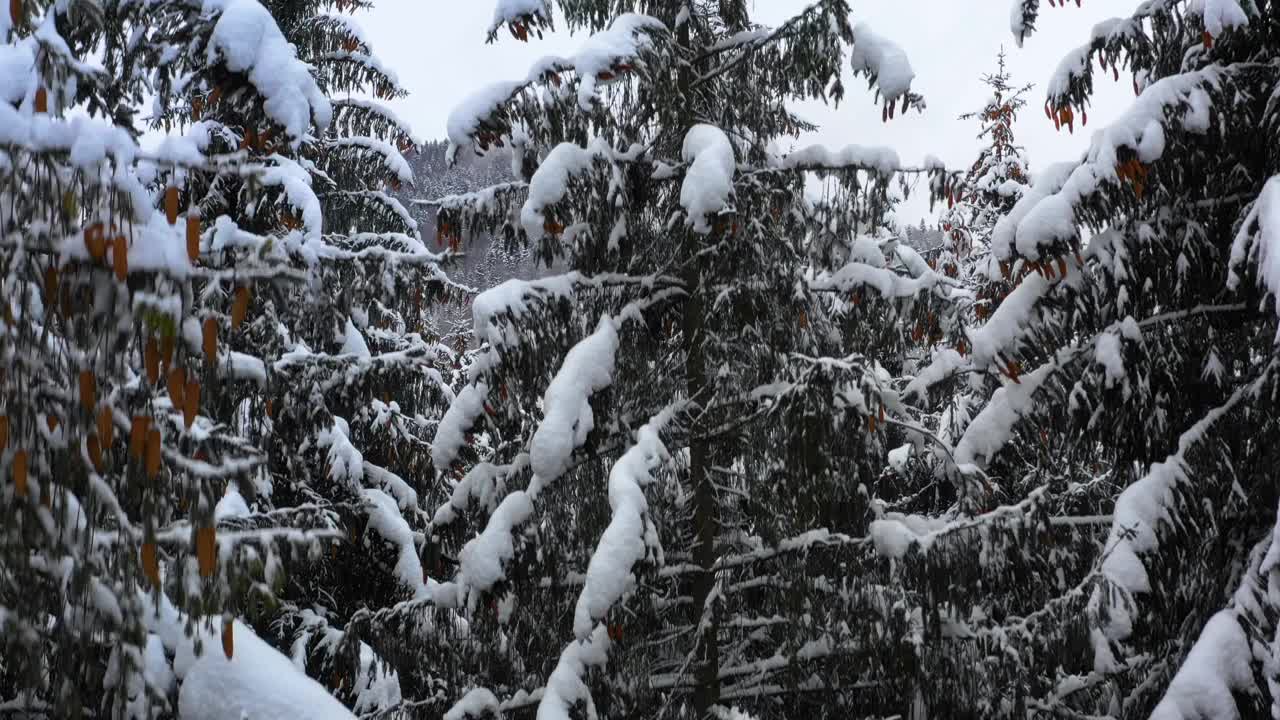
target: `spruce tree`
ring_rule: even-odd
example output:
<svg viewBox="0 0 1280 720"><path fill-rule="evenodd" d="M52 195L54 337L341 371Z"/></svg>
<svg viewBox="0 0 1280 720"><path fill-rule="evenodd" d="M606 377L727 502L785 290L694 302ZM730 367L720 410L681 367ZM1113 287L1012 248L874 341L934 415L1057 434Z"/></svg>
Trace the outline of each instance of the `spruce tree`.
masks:
<svg viewBox="0 0 1280 720"><path fill-rule="evenodd" d="M466 614L472 639L487 651L454 713L475 715L537 706L540 718L568 717L574 707L608 717L706 715L740 707L764 717L905 712L913 696L909 625L867 551L867 526L879 508L871 501L887 443L932 438L900 400L894 377L914 323L951 330L961 288L883 230L897 180L929 173L928 191L939 200L957 179L939 167L908 169L887 149L814 147L780 155L776 145L812 127L787 109L788 100L841 100L846 61L878 93L883 119L922 105L903 51L851 19L847 2L823 0L776 28L760 27L745 2L630 2L576 1L557 4L569 29L592 34L578 54L539 62L525 78L481 90L448 120L453 154L511 147L523 180L437 201L441 241L458 244L483 231L534 248L545 263L568 271L532 281L510 281L477 297L472 307L481 354L435 435L432 457L453 496L433 516L431 550L460 563L429 589L433 603ZM551 24L550 2L502 2L493 25L522 41ZM820 193L806 196L806 182L816 178ZM853 572L879 579L853 583Z"/></svg>
<svg viewBox="0 0 1280 720"><path fill-rule="evenodd" d="M431 472L427 440L464 359L425 324L433 301L463 294L440 270L446 254L427 251L407 210L389 194L413 179L399 151L413 145L406 127L376 101L336 95L366 90L383 99L401 92L349 18L321 13L326 5L232 0L199 4L12 2L0 32L4 57L0 191L3 202L4 372L0 435L5 476L0 537L0 680L5 708L68 717L268 717L301 704L314 717L351 716L322 686L302 679L282 651L360 712L396 707L405 693L438 682L415 653L420 620L398 611L424 587L418 552L424 522L413 478ZM165 135L152 150L138 148L144 117ZM367 4L338 3L339 12Z"/></svg>
<svg viewBox="0 0 1280 720"><path fill-rule="evenodd" d="M265 520L325 530L328 541L287 557L283 582L266 603L251 602L253 592L236 593L237 607L258 631L357 712L392 711L409 697L432 694L449 660L424 664L418 648L434 640L412 603L424 590L420 549L425 518L417 478L432 475L427 444L463 367L466 342L436 327L434 306L459 302L468 290L448 279L440 267L449 254L429 251L413 216L397 198L414 180L403 154L417 145L408 127L380 101L404 95L395 73L381 63L351 13L371 6L364 2L267 2L262 9L279 23L281 39L309 66L321 112L295 131L282 120L252 74L229 74L216 63L176 69L161 87L169 103L160 123L183 124L185 112L229 152L237 150L270 169L263 178L212 172L189 180L184 197L196 215L235 218L240 236L221 243L222 226L205 235L210 263L224 268L232 282L202 287L200 295L233 349L262 356L267 372L259 388L226 404L226 421L240 424L269 461L258 479L235 486L244 506L219 517L219 527L255 527ZM267 277L244 271L258 256L269 259L274 269Z"/></svg>
<svg viewBox="0 0 1280 720"><path fill-rule="evenodd" d="M940 220L942 245L926 255L932 265L947 276L960 279L973 295L971 306L965 314L966 323L958 323L943 346L933 351L957 363L968 350L968 341L964 334L964 325L984 322L999 305L1011 289L1008 264L999 262L991 251L991 237L998 220L1006 214L1028 189L1031 176L1024 150L1015 140L1013 126L1026 102L1024 95L1031 89L1029 85L1019 87L1012 84L1003 49L998 56L996 72L983 76L983 82L992 92L979 111L961 115L960 120L977 122L980 129L977 137L985 143L974 162L948 198L948 206ZM993 388L988 379L976 374L959 374L949 383L954 389L935 388L933 394L944 398L937 422L938 437L952 444L961 436L975 409L975 398L986 396ZM921 336L925 330L921 327L913 331ZM927 393L918 399L928 403Z"/></svg>
<svg viewBox="0 0 1280 720"><path fill-rule="evenodd" d="M900 539L880 549L904 567L903 585L921 588L922 610L940 617L941 635L929 637L927 651L945 670L926 699L932 716L1024 717L1029 714L1123 718L1263 717L1274 710L1276 484L1271 476L1277 418L1274 202L1278 157L1263 138L1274 137L1279 120L1274 95L1280 8L1275 2L1228 1L1199 3L1143 2L1133 15L1100 23L1048 80L1045 114L1064 133L1085 131L1094 84L1133 73L1136 100L1109 125L1095 131L1081 159L1040 170L1034 184L994 226L990 252L1009 268L1013 288L986 321L965 332L973 350L965 361L940 357L916 378L921 389L966 373L980 373L999 382L953 447L934 458L934 469L954 479L980 514L959 518L943 507L885 518L872 534ZM1013 28L1019 42L1042 22L1039 0L1015 2Z"/></svg>

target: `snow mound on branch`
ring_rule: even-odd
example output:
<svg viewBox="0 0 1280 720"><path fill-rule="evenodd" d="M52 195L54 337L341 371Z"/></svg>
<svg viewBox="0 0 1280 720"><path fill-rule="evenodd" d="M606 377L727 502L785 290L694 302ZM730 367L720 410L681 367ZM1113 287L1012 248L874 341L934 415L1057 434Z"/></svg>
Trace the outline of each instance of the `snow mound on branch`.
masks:
<svg viewBox="0 0 1280 720"><path fill-rule="evenodd" d="M972 362L977 367L984 367L993 362L998 354L1010 348L1021 335L1022 331L1030 322L1034 311L1043 297L1049 292L1053 285L1049 280L1040 274L1030 273L1014 288L982 327L966 330L972 349Z"/></svg>
<svg viewBox="0 0 1280 720"><path fill-rule="evenodd" d="M725 210L733 193L733 176L736 169L736 164L733 146L723 131L713 125L701 124L691 128L685 136L682 149L682 159L690 164L681 187L680 202L686 211L695 231L705 235L713 228L706 218Z"/></svg>
<svg viewBox="0 0 1280 720"><path fill-rule="evenodd" d="M1280 297L1280 176L1275 176L1267 182L1233 242L1229 265L1228 288L1234 291L1238 288L1240 277L1238 273L1238 267L1250 259L1257 264L1259 277L1265 287L1271 294ZM1280 312L1280 302L1276 309Z"/></svg>
<svg viewBox="0 0 1280 720"><path fill-rule="evenodd" d="M307 133L313 116L318 127L326 128L331 120L332 110L328 100L318 87L307 64L297 59L296 48L285 39L271 14L255 0L204 0L203 13L207 15L220 15L214 27L208 49L208 62L215 63L220 53L230 71L246 73L264 99L264 110L269 117L283 127L296 147Z"/></svg>
<svg viewBox="0 0 1280 720"><path fill-rule="evenodd" d="M588 640L571 643L562 653L555 669L547 681L545 692L536 712L536 720L570 720L569 710L580 702L585 703L588 717L595 717L596 713L593 700L583 678L588 668L594 666L603 666L607 661L608 650L611 644L605 625L599 625Z"/></svg>
<svg viewBox="0 0 1280 720"><path fill-rule="evenodd" d="M853 166L872 169L883 175L891 175L901 169L902 165L899 155L895 150L885 147L867 147L856 145L850 145L840 150L832 150L823 146L815 145L794 152L786 156L782 163L783 168L791 169L813 167L829 168Z"/></svg>
<svg viewBox="0 0 1280 720"><path fill-rule="evenodd" d="M988 404L971 422L956 446L953 454L957 466L963 471L969 468L983 468L1010 439L1017 424L1035 405L1034 395L1056 367L1056 363L1050 362L1019 378L1019 383L1010 382L996 391Z"/></svg>
<svg viewBox="0 0 1280 720"><path fill-rule="evenodd" d="M1240 713L1232 693L1252 694L1257 690L1251 666L1252 652L1247 638L1232 610L1222 610L1215 614L1205 626L1168 688L1165 695L1151 715L1151 720L1189 720L1195 718L1240 718Z"/></svg>
<svg viewBox="0 0 1280 720"><path fill-rule="evenodd" d="M492 716L499 716L501 706L495 695L489 690L485 688L473 688L456 703L445 714L443 720L466 720L466 718L482 718Z"/></svg>
<svg viewBox="0 0 1280 720"><path fill-rule="evenodd" d="M492 21L486 32L491 34L504 25L521 19L526 16L531 16L549 22L552 18L552 10L548 0L497 0Z"/></svg>
<svg viewBox="0 0 1280 720"><path fill-rule="evenodd" d="M859 23L853 28L854 44L850 59L851 65L855 73L864 73L874 79L882 96L890 102L909 92L911 82L914 78L914 72L906 54L898 45L874 32L866 22Z"/></svg>
<svg viewBox="0 0 1280 720"><path fill-rule="evenodd" d="M352 355L358 358L366 359L372 357L367 344L361 332L355 325L351 318L347 318L344 331L344 337L343 344L339 352L340 355Z"/></svg>
<svg viewBox="0 0 1280 720"><path fill-rule="evenodd" d="M574 631L577 638L583 641L590 636L594 622L605 617L610 609L633 586L632 567L644 558L648 545L656 542L656 536L646 519L648 506L642 487L654 480L650 472L669 455L659 436L659 429L670 420L672 413L668 409L654 418L638 431L636 443L614 465L609 474L608 493L612 517L589 562L584 585L575 608Z"/></svg>
<svg viewBox="0 0 1280 720"><path fill-rule="evenodd" d="M515 94L527 85L527 80L494 83L487 86L469 96L452 111L447 118L446 131L450 144L447 154L447 161L452 164L456 158L457 149L470 144L471 138L486 120Z"/></svg>
<svg viewBox="0 0 1280 720"><path fill-rule="evenodd" d="M584 147L571 143L561 143L552 149L530 180L527 199L521 209L520 218L522 227L529 241L541 239L545 233L546 219L545 208L562 200L568 192L568 184L571 178L586 173L596 160L608 157L610 149L606 141L598 138Z"/></svg>
<svg viewBox="0 0 1280 720"><path fill-rule="evenodd" d="M35 62L34 41L24 40L13 44L0 44L0 104L19 105L24 99L37 81L35 74ZM0 37L4 37L4 30L0 27ZM3 14L3 20L7 22L8 18L7 14ZM16 114L16 110L11 107L7 109Z"/></svg>
<svg viewBox="0 0 1280 720"><path fill-rule="evenodd" d="M619 342L615 322L608 316L601 318L595 332L574 346L566 356L559 371L546 390L543 401L544 417L532 439L530 455L532 470L546 483L555 479L566 471L573 451L584 443L594 424L589 398L612 383L615 357Z"/></svg>
<svg viewBox="0 0 1280 720"><path fill-rule="evenodd" d="M459 451L466 443L466 433L483 411L484 402L489 388L482 382L463 387L440 420L431 448L433 464L438 474L443 472L456 458Z"/></svg>
<svg viewBox="0 0 1280 720"><path fill-rule="evenodd" d="M578 104L583 111L591 111L598 85L621 73L619 66L641 64L640 55L653 49L652 35L666 32L666 27L661 21L649 16L631 13L625 13L615 18L607 30L592 35L572 57L549 56L542 58L531 67L524 79L494 83L473 94L451 112L447 121L447 133L450 143L447 159L453 163L458 148L470 144L472 136L506 103L531 84L549 75L572 70L578 77ZM505 21L516 19L522 11L544 6L543 0L503 0L511 5L499 5L490 33ZM543 17L551 19L548 10Z"/></svg>
<svg viewBox="0 0 1280 720"><path fill-rule="evenodd" d="M361 492L369 510L368 518L369 527L390 543L396 546L398 551L395 572L400 581L417 595L425 592L421 562L417 554L412 530L401 514L395 500L381 490L366 488Z"/></svg>
<svg viewBox="0 0 1280 720"><path fill-rule="evenodd" d="M222 650L218 633L210 629L203 630L203 654L186 668L178 702L179 715L186 720L267 720L304 715L311 720L354 720L355 716L323 687L298 669L288 658L271 647L240 621L235 621L233 627L233 656L228 660ZM179 647L179 655L192 653L188 644Z"/></svg>
<svg viewBox="0 0 1280 720"><path fill-rule="evenodd" d="M1007 218L998 223L993 238L993 250L999 259L1009 259L1014 246L1021 257L1040 260L1042 249L1055 244L1077 242L1079 238L1074 215L1075 209L1101 190L1104 183L1117 186L1124 182L1118 171L1122 149L1129 149L1144 166L1159 161L1167 147L1166 133L1174 128L1189 133L1203 134L1209 130L1211 98L1204 88L1218 86L1222 69L1216 65L1197 71L1163 78L1146 88L1132 106L1111 125L1096 133L1084 158L1056 188L1058 177L1043 186L1039 181ZM1016 223L1016 231L1011 239L1010 226Z"/></svg>
<svg viewBox="0 0 1280 720"><path fill-rule="evenodd" d="M1187 8L1187 15L1200 15L1206 30L1212 36L1216 38L1226 29L1235 29L1246 26L1250 19L1237 0L1191 0Z"/></svg>
<svg viewBox="0 0 1280 720"><path fill-rule="evenodd" d="M408 163L398 150L385 141L370 137L360 136L339 138L330 141L332 145L340 147L356 147L381 156L386 168L392 172L400 182L411 185L414 181L414 175Z"/></svg>
<svg viewBox="0 0 1280 720"><path fill-rule="evenodd" d="M640 54L652 47L651 33L666 32L666 25L659 20L650 16L632 13L625 13L615 18L607 30L592 35L572 58L571 63L580 80L578 91L579 107L584 111L590 111L593 103L598 82L608 78L615 65L635 60Z"/></svg>
<svg viewBox="0 0 1280 720"><path fill-rule="evenodd" d="M532 500L525 491L515 491L508 495L493 513L481 534L467 542L459 554L462 579L460 590L464 592L469 588L486 591L504 577L503 564L514 556L513 529L528 519L533 511Z"/></svg>
<svg viewBox="0 0 1280 720"><path fill-rule="evenodd" d="M214 516L217 523L225 519L242 518L250 516L250 510L242 495L237 491L233 485L228 485L224 495L215 506Z"/></svg>
<svg viewBox="0 0 1280 720"><path fill-rule="evenodd" d="M323 216L320 203L311 186L311 174L297 162L276 153L271 159L273 164L253 171L258 181L267 186L280 186L284 191L290 205L301 213L301 220L308 236L320 236L322 229ZM251 171L246 169L241 174L247 174Z"/></svg>

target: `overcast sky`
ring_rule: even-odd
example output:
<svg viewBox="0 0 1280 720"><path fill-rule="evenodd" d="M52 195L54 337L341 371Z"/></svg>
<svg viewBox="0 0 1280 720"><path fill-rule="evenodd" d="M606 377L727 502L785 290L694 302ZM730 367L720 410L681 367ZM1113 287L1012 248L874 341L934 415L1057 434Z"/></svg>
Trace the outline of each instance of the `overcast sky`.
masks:
<svg viewBox="0 0 1280 720"><path fill-rule="evenodd" d="M1017 48L1009 30L1010 0L853 0L854 22L863 21L900 44L911 60L916 76L912 88L925 96L928 106L923 116L913 112L882 125L880 109L862 82L848 78L846 97L839 108L808 104L797 109L823 129L798 143L888 145L898 151L904 163L917 164L929 153L942 159L950 167L967 168L979 147L976 125L956 120L959 114L979 109L989 95L980 78L995 67L996 53L1005 46L1015 83L1035 83L1015 131L1018 141L1027 148L1033 171L1054 162L1074 159L1086 148L1090 133L1129 106L1133 99L1130 79L1122 75L1119 83L1100 82L1088 129L1057 133L1043 114L1044 84L1066 52L1086 42L1092 25L1108 17L1131 14L1139 0L1087 0L1082 7L1043 8L1039 32L1028 39L1025 48ZM378 0L374 9L357 15L378 55L395 70L410 96L392 104L422 139L444 138L446 118L454 106L476 88L495 81L523 78L532 63L545 54L568 54L584 40L564 31L524 45L503 32L495 44L485 45L485 30L492 17L494 0ZM812 0L754 0L755 19L774 26L805 7ZM910 223L928 215L928 206L918 198L900 209L899 218Z"/></svg>

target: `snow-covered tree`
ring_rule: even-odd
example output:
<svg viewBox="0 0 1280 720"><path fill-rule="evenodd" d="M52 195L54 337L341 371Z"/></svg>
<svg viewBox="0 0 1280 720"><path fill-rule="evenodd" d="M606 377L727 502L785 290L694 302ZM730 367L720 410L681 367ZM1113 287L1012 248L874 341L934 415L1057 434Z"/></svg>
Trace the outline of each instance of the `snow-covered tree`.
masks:
<svg viewBox="0 0 1280 720"><path fill-rule="evenodd" d="M403 622L391 611L422 591L418 528L426 524L412 478L431 473L428 441L462 359L424 324L432 301L466 291L450 284L405 208L388 193L413 180L399 151L413 143L405 126L377 102L351 96L364 90L384 99L401 91L348 17L321 13L321 3L212 2L12 3L0 29L0 171L4 320L0 445L6 484L0 496L0 689L4 709L58 716L274 717L306 696L315 717L350 714L305 676L279 678L271 697L255 697L253 673L301 666L361 712L398 706L404 687L433 686L438 668L404 656L421 621ZM138 147L143 115L165 135L150 150Z"/></svg>
<svg viewBox="0 0 1280 720"><path fill-rule="evenodd" d="M919 325L911 331L918 340L928 338L942 343L945 353L967 354L969 345L964 327L985 321L1012 288L1008 264L997 261L991 250L991 238L997 223L1026 191L1031 178L1024 150L1014 139L1013 127L1031 86L1013 86L1005 52L1000 51L996 71L981 78L992 94L986 99L981 110L959 116L961 121L977 121L979 128L978 139L985 142L972 165L948 197L948 204L939 221L941 243L923 253L933 267L947 276L959 279L974 296L964 315L965 323L955 323L944 338L941 328ZM938 416L935 422L939 438L950 443L959 438L971 418L977 399L986 397L999 383L980 374L956 374L943 386L931 389ZM916 400L927 407L930 399L922 394Z"/></svg>
<svg viewBox="0 0 1280 720"><path fill-rule="evenodd" d="M1012 86L1005 53L1000 51L997 72L982 77L992 93L978 112L960 115L962 121L977 121L980 127L978 138L985 143L963 180L948 199L950 205L940 220L944 235L944 250L936 260L951 276L959 275L962 270L987 270L990 237L999 218L1006 214L1025 191L1030 180L1029 169L1024 150L1015 141L1013 127L1019 113L1026 104L1025 96L1031 86Z"/></svg>
<svg viewBox="0 0 1280 720"><path fill-rule="evenodd" d="M453 492L432 518L432 544L460 564L427 589L433 604L463 612L486 659L472 669L476 688L457 701L456 715L537 706L539 718L566 718L574 707L606 716L726 714L741 705L760 717L903 712L915 693L909 624L865 548L868 522L879 508L870 499L890 439L932 437L907 417L892 377L911 338L900 328L928 317L950 324L961 288L883 231L895 181L910 173L930 174L929 192L939 200L956 179L937 166L911 170L890 150L857 147L779 152L778 145L812 127L787 108L796 99L840 100L850 65L878 94L884 119L924 104L909 88L913 75L902 50L851 19L846 1L822 0L773 29L756 24L746 2L565 0L557 5L570 29L591 34L578 53L543 60L521 79L483 89L450 116L451 153L511 148L521 180L438 201L438 229L449 243L483 231L528 242L547 265L563 265L567 272L529 281L510 281L477 297L472 310L482 352L434 438L434 465ZM552 23L551 2L499 2L493 26L523 40ZM877 579L854 583L854 567Z"/></svg>
<svg viewBox="0 0 1280 720"><path fill-rule="evenodd" d="M1133 74L1137 99L1108 126L1097 129L1080 160L1040 169L1030 190L995 224L990 245L995 260L1008 266L1014 287L985 322L967 331L970 356L941 355L916 378L924 393L962 374L983 374L1001 383L981 404L961 438L929 460L982 512L972 517L940 505L884 517L873 530L880 550L902 568L901 584L917 591L940 634L927 637L928 653L947 674L935 675L924 700L932 711L984 717L1263 717L1275 712L1276 585L1274 435L1277 425L1276 206L1280 157L1263 141L1280 131L1275 90L1280 8L1275 2L1143 2L1133 15L1097 24L1086 44L1068 55L1047 82L1046 114L1065 134L1083 128L1095 81L1119 80L1121 68ZM1041 22L1039 0L1017 0L1012 28L1020 41Z"/></svg>
<svg viewBox="0 0 1280 720"><path fill-rule="evenodd" d="M210 173L193 183L191 204L204 216L225 214L241 223L235 236L217 227L205 238L214 261L240 282L202 288L198 295L217 318L231 348L264 357L268 375L259 391L227 405L227 418L266 451L269 463L257 481L236 486L244 506L220 519L233 527L252 526L282 515L332 530L339 541L296 559L284 585L265 609L252 608L246 595L237 596L256 628L358 712L398 707L408 691L430 692L449 662L423 663L419 648L426 643L420 618L403 607L422 593L421 528L426 524L415 478L432 475L428 442L461 368L466 342L442 335L431 321L435 304L458 302L468 290L449 281L439 269L447 254L428 251L413 216L395 196L414 181L402 152L415 146L408 127L379 101L402 95L396 75L379 61L358 25L348 14L368 3L267 2L262 10L278 20L281 41L308 65L323 111L295 134L253 76L228 75L214 62L175 72L164 94L190 102L171 102L169 119L180 124L187 109L198 116L197 127L275 170L264 179L239 177L235 172ZM262 280L238 271L254 255L273 257L280 276ZM237 55L236 46L219 50L224 62ZM219 57L198 45L194 58Z"/></svg>

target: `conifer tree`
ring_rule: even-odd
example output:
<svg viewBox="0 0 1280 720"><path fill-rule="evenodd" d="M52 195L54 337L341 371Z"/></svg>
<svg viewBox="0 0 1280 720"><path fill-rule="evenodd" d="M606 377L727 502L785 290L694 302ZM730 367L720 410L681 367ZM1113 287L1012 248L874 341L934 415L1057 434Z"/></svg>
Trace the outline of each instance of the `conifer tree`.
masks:
<svg viewBox="0 0 1280 720"><path fill-rule="evenodd" d="M779 156L775 143L812 127L787 109L790 99L841 100L846 61L881 98L883 119L922 105L903 51L851 19L847 2L822 0L776 28L760 27L744 2L635 2L559 2L568 28L592 34L578 54L542 61L523 79L484 89L457 109L448 121L453 153L512 148L522 180L437 202L441 241L460 244L480 231L531 245L547 265L562 263L569 271L532 281L510 281L477 297L472 310L482 353L435 435L432 457L453 495L433 516L431 548L460 564L428 587L432 602L467 615L472 640L488 650L453 712L465 716L537 706L539 718L566 718L574 708L609 717L644 715L703 717L739 706L762 717L843 716L849 706L888 716L906 710L913 692L909 625L881 581L852 583L853 567L880 574L865 552L867 525L879 507L869 501L891 434L927 443L931 434L908 416L893 379L910 336L899 328L922 321L951 329L960 286L883 231L894 182L911 173L930 174L930 195L942 199L955 179L938 166L912 170L886 149L813 147ZM519 41L552 25L551 2L499 2L490 38L504 28ZM817 176L823 189L817 200L805 196L805 182Z"/></svg>
<svg viewBox="0 0 1280 720"><path fill-rule="evenodd" d="M980 513L967 518L944 506L884 517L872 530L881 551L903 567L901 583L919 589L922 613L939 619L925 651L943 667L925 698L931 716L1025 717L1029 714L1130 718L1262 717L1275 710L1276 582L1274 449L1268 439L1276 429L1276 191L1277 157L1258 142L1277 133L1276 72L1280 9L1275 2L1143 2L1133 15L1099 23L1085 44L1067 56L1047 84L1046 115L1063 133L1083 131L1095 83L1132 72L1137 99L1109 125L1096 131L1080 160L1046 168L992 231L991 253L1009 268L1014 287L987 320L965 332L973 350L968 358L940 357L920 372L915 385L923 391L968 372L1000 381L952 448L933 457L935 471L953 478ZM1018 0L1012 25L1019 42L1042 22L1039 0Z"/></svg>
<svg viewBox="0 0 1280 720"><path fill-rule="evenodd" d="M334 95L367 89L382 99L401 92L349 18L321 13L322 5L231 0L198 4L13 2L0 29L5 72L0 101L0 194L3 200L4 374L0 434L5 479L0 537L0 702L5 708L68 717L264 717L301 703L316 717L351 716L321 685L298 679L283 651L361 712L396 706L406 688L433 687L432 669L405 654L419 624L392 612L423 587L415 527L425 525L412 477L430 471L427 440L462 359L424 324L431 301L464 290L450 285L406 210L388 194L413 179L399 151L413 142L403 124L376 102ZM151 151L137 147L143 115L168 135ZM156 93L150 112L140 112L144 92Z"/></svg>
<svg viewBox="0 0 1280 720"><path fill-rule="evenodd" d="M973 294L972 306L966 314L966 323L955 325L947 343L933 353L951 354L956 359L968 352L968 341L964 334L964 325L985 321L1011 289L1008 266L996 260L990 249L991 237L998 220L1008 212L1029 186L1030 172L1023 148L1015 142L1013 126L1026 102L1024 96L1030 89L1030 85L1019 87L1012 85L1004 50L999 53L996 72L983 76L983 83L993 91L980 111L960 115L960 120L977 121L980 127L978 138L986 143L948 200L948 207L939 220L943 243L935 253L926 254L932 265L948 276L960 279ZM952 443L962 434L974 411L976 397L985 397L993 388L983 376L970 374L957 376L952 383L954 391L935 389L933 394L944 396L937 422L938 437ZM914 332L923 335L922 327Z"/></svg>
<svg viewBox="0 0 1280 720"><path fill-rule="evenodd" d="M1029 170L1023 148L1015 142L1013 125L1026 102L1024 95L1031 89L1030 85L1019 87L1012 85L1004 50L998 55L997 72L983 76L983 82L993 92L980 111L959 116L962 121L977 121L980 127L978 138L986 143L949 201L949 206L941 220L945 249L937 263L951 275L959 275L962 269L983 271L986 276L990 237L998 219L1008 212L1025 191L1030 179Z"/></svg>
<svg viewBox="0 0 1280 720"><path fill-rule="evenodd" d="M253 483L240 483L222 524L238 527L281 515L328 530L331 542L295 557L287 578L266 608L246 607L258 632L294 657L305 670L358 712L394 709L409 695L434 692L436 674L449 663L423 664L418 648L427 641L411 602L422 592L421 529L425 524L416 478L432 474L427 444L462 366L466 342L444 337L432 321L434 305L457 302L468 290L450 281L439 268L447 255L427 250L415 219L396 196L413 182L413 173L401 153L416 146L408 127L380 101L403 95L395 73L381 64L350 12L370 6L362 2L269 2L262 7L279 23L281 39L310 67L319 101L331 108L295 132L274 112L270 95L257 90L252 69L246 78L203 63L162 85L171 103L161 122L181 123L189 108L194 126L274 170L264 178L242 178L233 173L214 173L189 180L186 198L196 215L239 218L239 231L258 236L222 244L218 226L205 240L217 261L235 279L247 255L273 253L280 282L261 282L254 275L201 293L232 347L266 359L267 375L259 391L228 405L227 422L238 422L270 459L264 474Z"/></svg>

